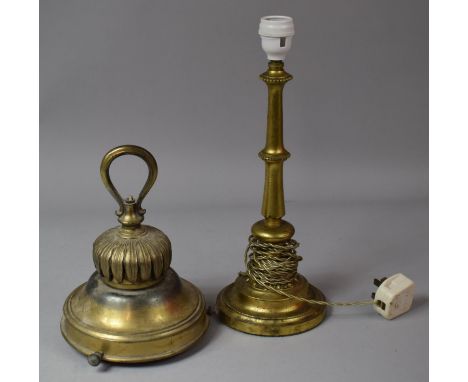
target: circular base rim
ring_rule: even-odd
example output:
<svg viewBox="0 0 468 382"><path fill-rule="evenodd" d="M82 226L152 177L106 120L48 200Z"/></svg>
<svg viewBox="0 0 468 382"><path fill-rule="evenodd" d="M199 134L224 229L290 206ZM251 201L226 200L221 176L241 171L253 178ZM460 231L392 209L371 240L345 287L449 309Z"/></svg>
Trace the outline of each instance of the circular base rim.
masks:
<svg viewBox="0 0 468 382"><path fill-rule="evenodd" d="M258 300L258 292L251 287L245 288L245 282L241 288L239 285L240 276L235 282L225 287L218 295L216 303L218 316L221 322L233 329L249 334L264 336L285 336L299 334L305 332L314 328L322 322L326 316L326 306L309 304L311 308L304 313L298 314L291 308L291 314L286 316L282 314L277 317L273 317L260 314L253 315L246 312L241 305L237 305L227 296L241 293L248 296ZM314 299L325 301L325 296L319 289L309 283L301 276ZM277 293L278 299L282 299L283 308L287 308L297 303L294 299L286 299Z"/></svg>
<svg viewBox="0 0 468 382"><path fill-rule="evenodd" d="M120 335L103 331L90 327L75 319L69 309L70 300L77 294L80 289L85 287L87 283L82 284L70 294L65 302L60 327L62 335L68 344L79 352L87 356L98 351L103 353L102 360L107 362L118 363L142 363L151 362L172 357L184 352L198 341L206 331L209 325L209 319L206 313L205 301L200 291L192 284L181 278L182 282L186 283L196 291L199 297L199 302L197 307L189 318L170 328L145 335L139 334L134 335L128 334ZM130 347L132 355L118 356L118 346ZM170 349L164 351L159 350L167 343L171 343ZM181 346L173 347L172 343L176 343L176 339L182 341Z"/></svg>

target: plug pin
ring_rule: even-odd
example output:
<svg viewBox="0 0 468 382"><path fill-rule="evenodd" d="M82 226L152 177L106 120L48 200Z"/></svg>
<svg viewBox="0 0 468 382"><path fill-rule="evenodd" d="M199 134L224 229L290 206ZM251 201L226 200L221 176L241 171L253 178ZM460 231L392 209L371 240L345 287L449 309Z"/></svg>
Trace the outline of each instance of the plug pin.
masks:
<svg viewBox="0 0 468 382"><path fill-rule="evenodd" d="M375 286L380 287L381 284L386 280L387 280L387 277L384 277L380 279L375 278L373 283L374 283Z"/></svg>

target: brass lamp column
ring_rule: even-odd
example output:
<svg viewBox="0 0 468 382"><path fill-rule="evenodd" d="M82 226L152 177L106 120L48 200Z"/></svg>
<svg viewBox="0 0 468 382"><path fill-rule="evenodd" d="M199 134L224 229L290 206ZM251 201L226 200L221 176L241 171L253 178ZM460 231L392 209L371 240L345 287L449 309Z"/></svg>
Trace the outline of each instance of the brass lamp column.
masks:
<svg viewBox="0 0 468 382"><path fill-rule="evenodd" d="M259 239L269 242L279 242L291 239L294 234L294 227L286 221L281 219L285 214L285 209L283 183L283 162L290 157L290 153L285 149L283 142L282 96L284 85L293 78L284 70L284 63L281 61L270 61L266 72L259 76L268 85L268 106L267 123L266 144L264 149L259 153L259 157L265 161L265 178L262 209L262 214L265 219L259 221L252 226L252 234Z"/></svg>
<svg viewBox="0 0 468 382"><path fill-rule="evenodd" d="M263 257L263 263L254 265L259 269L250 272L263 272L262 264L274 263L281 254L294 252L298 245L292 238L295 231L293 225L282 219L285 213L283 182L283 163L290 155L283 145L283 127L282 94L284 86L293 77L284 70L284 58L291 45L291 41L294 31L292 18L284 16L268 16L261 19L259 32L262 38L262 47L269 57L268 70L259 76L268 86L268 106L266 144L259 156L265 163L265 180L262 210L263 219L252 225L249 248L255 248ZM284 336L304 332L318 325L325 317L326 307L322 305L312 304L294 297L325 301L324 297L320 290L309 284L305 278L297 272L297 263L288 263L288 269L275 269L264 282L257 280L254 273L249 273L252 258L247 265L248 272L239 274L235 282L224 288L219 294L217 300L217 310L221 321L232 328L247 333L266 336Z"/></svg>

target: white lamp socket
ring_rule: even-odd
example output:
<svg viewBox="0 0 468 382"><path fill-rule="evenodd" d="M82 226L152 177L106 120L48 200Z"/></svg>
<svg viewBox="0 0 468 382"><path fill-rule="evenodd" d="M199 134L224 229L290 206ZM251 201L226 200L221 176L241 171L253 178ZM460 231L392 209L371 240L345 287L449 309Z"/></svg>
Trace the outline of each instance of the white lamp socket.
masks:
<svg viewBox="0 0 468 382"><path fill-rule="evenodd" d="M295 34L294 29L293 18L286 16L265 16L260 19L259 32L262 44L262 48L265 52L269 60L278 61L283 61L291 47L292 37Z"/></svg>

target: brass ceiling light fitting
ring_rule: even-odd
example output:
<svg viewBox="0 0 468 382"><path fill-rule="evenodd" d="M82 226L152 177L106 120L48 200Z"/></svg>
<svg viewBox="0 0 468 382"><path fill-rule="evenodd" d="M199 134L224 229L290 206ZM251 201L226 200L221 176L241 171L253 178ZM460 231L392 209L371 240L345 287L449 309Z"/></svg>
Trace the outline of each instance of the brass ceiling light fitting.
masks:
<svg viewBox="0 0 468 382"><path fill-rule="evenodd" d="M284 85L293 78L285 71L283 61L290 48L294 29L292 18L284 16L269 16L261 18L259 31L262 41L262 46L269 60L267 71L259 76L268 86L268 105L266 146L258 155L265 163L265 179L262 212L264 219L257 222L252 226L248 249L245 255L247 271L239 275L235 281L220 292L217 299L217 311L221 321L232 328L247 333L266 336L282 336L300 333L311 329L316 326L325 318L326 306L318 304L311 304L301 299L325 301L324 295L297 272L297 265L301 258L296 254L297 242L292 238L295 231L293 225L282 219L285 214L283 183L283 163L290 155L283 145L282 94Z"/></svg>
<svg viewBox="0 0 468 382"><path fill-rule="evenodd" d="M170 240L163 232L151 226L141 224L146 211L141 207L141 203L155 182L157 175L157 164L154 157L146 150L138 146L126 145L111 149L103 158L100 170L102 180L106 188L118 203L120 209L116 212L121 225L103 232L95 241L93 247L93 259L96 270L87 282L74 290L65 301L61 323L61 331L67 342L78 351L86 355L90 364L96 366L101 360L119 363L136 363L153 361L173 356L184 351L198 340L206 330L209 322L206 315L204 298L198 289L189 282L179 277L170 266L172 253ZM131 196L123 200L109 177L110 164L122 155L136 155L146 162L149 172L145 185L136 200Z"/></svg>

